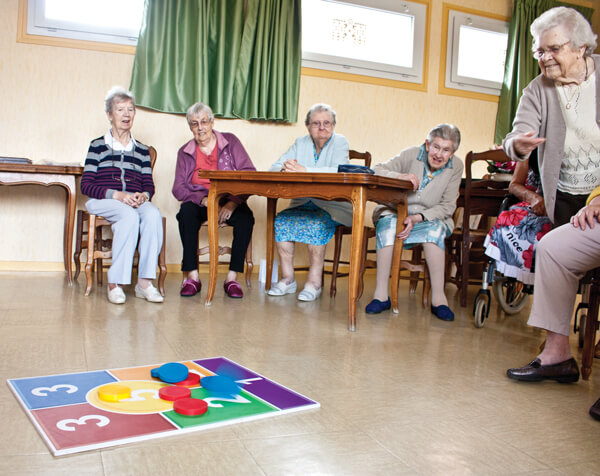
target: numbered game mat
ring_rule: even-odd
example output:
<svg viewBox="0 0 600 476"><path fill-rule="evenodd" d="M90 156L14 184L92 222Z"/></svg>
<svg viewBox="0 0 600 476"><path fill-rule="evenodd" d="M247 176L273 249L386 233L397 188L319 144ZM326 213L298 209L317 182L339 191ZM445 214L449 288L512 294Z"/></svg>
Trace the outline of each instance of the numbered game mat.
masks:
<svg viewBox="0 0 600 476"><path fill-rule="evenodd" d="M201 383L191 388L191 397L204 400L207 404L207 412L201 415L188 416L177 413L173 410L174 402L161 399L158 391L169 384L151 376L151 371L162 364L135 367L25 378L7 380L9 386L50 449L53 455L57 456L206 429L320 407L318 403L224 357L217 357L179 362L189 368L189 374L197 374L201 377L220 375L232 379L240 386L239 394L224 394L202 388ZM98 397L98 388L115 383L128 387L131 393L130 397L117 401L106 401Z"/></svg>

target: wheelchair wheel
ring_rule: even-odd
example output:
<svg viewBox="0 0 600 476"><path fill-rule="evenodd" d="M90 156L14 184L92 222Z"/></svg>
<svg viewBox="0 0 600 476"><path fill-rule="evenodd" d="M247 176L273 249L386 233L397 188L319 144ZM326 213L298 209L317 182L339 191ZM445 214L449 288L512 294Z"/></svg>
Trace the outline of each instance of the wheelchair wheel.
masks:
<svg viewBox="0 0 600 476"><path fill-rule="evenodd" d="M529 294L523 292L524 284L514 279L498 276L494 279L493 286L494 295L504 312L509 315L519 313L528 302Z"/></svg>
<svg viewBox="0 0 600 476"><path fill-rule="evenodd" d="M485 299L478 299L475 304L474 315L474 323L477 328L482 328L486 317L488 305L488 301Z"/></svg>

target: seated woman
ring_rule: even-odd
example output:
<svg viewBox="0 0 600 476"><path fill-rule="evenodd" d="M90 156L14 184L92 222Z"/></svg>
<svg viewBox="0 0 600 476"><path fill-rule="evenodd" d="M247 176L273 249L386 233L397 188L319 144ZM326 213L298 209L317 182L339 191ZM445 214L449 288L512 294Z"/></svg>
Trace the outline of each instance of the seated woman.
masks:
<svg viewBox="0 0 600 476"><path fill-rule="evenodd" d="M292 199L289 207L278 214L275 220L275 238L280 259L282 279L270 288L268 294L272 296L280 296L296 292L297 286L294 275L293 257L296 242L308 244L309 260L309 270L304 289L298 295L298 301L313 301L320 296L322 289L322 274L326 245L334 235L336 226L340 224L352 226L352 204L345 202L327 201L310 198ZM334 132L336 121L336 112L328 104L315 104L308 111L305 121L309 134L297 139L291 147L271 166L270 171L295 172L337 172L338 165L349 163L349 146L345 137Z"/></svg>
<svg viewBox="0 0 600 476"><path fill-rule="evenodd" d="M533 302L528 324L547 330L546 343L541 353L530 363L524 367L508 369L507 374L509 378L524 381L538 381L548 379L564 383L579 381L579 370L576 360L572 357L569 342L570 324L580 279L590 270L600 266L600 227L597 223L600 219L600 186L590 194L586 205L566 224L552 230L539 242L537 250Z"/></svg>
<svg viewBox="0 0 600 476"><path fill-rule="evenodd" d="M151 302L163 302L163 297L151 283L156 277L156 270L163 237L162 217L158 209L150 202L155 190L148 147L133 138L131 131L136 111L133 94L120 87L113 87L105 97L105 108L111 127L105 135L91 141L85 163L81 184L81 192L89 197L86 206L89 213L102 216L112 224L113 237L112 244L112 263L107 273L108 281L107 291L109 302L120 305L127 300L121 285L130 285L134 252L139 248L138 278L134 294Z"/></svg>
<svg viewBox="0 0 600 476"><path fill-rule="evenodd" d="M534 275L532 268L534 253L539 241L552 227L551 221L547 216L539 178L537 171L537 157L532 154L531 158L517 163L508 191L517 198L520 202L512 206L507 210L502 212L486 238L484 245L486 249L486 254L496 261L496 270L507 277L512 277L525 284L534 284Z"/></svg>
<svg viewBox="0 0 600 476"><path fill-rule="evenodd" d="M366 313L375 314L391 308L391 302L388 296L388 286L393 254L393 246L396 239L404 239L404 249L408 249L418 244L422 244L430 276L432 293L431 310L439 319L450 321L454 319L454 315L448 306L448 302L444 292L445 240L452 232L454 228L453 216L456 206L461 178L464 166L461 160L454 155L460 144L460 131L456 126L449 124L439 124L430 131L423 145L405 149L400 154L384 163L376 165L374 169L376 174L409 181L413 184L413 192L408 194L408 215L404 221L405 229L396 237L397 216L395 207L380 205L374 210L373 221L376 225L377 255L376 287L373 300L366 306Z"/></svg>
<svg viewBox="0 0 600 476"><path fill-rule="evenodd" d="M172 192L176 199L182 202L177 217L183 249L182 265L183 279L180 295L186 297L193 296L201 290L201 284L198 271L198 235L200 227L207 219L207 199L210 183L208 179L198 178L199 170L256 170L244 147L236 136L230 133L222 133L213 129L214 115L210 107L198 101L188 108L186 116L193 138L179 149ZM246 203L247 197L227 195L220 200L218 215L219 224L227 224L233 227L233 236L231 258L228 273L224 282L224 290L230 298L243 298L243 292L237 280L237 273L244 273L244 258L251 239L254 223L253 213Z"/></svg>

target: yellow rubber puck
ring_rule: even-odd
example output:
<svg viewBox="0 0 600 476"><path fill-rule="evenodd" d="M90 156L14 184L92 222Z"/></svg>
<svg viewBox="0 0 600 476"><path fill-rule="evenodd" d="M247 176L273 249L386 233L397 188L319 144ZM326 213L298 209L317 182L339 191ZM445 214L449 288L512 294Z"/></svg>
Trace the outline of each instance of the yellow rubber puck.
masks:
<svg viewBox="0 0 600 476"><path fill-rule="evenodd" d="M121 400L126 399L131 397L131 391L130 387L120 384L113 383L102 386L98 388L98 395L99 399L108 402L117 402Z"/></svg>

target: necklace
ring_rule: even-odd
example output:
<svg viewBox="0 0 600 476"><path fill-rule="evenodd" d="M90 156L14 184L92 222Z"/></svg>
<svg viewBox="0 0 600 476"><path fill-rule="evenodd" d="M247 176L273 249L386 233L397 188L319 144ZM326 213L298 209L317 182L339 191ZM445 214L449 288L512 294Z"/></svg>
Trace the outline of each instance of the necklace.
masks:
<svg viewBox="0 0 600 476"><path fill-rule="evenodd" d="M580 95L580 86L578 85L573 88L563 85L562 88L564 95L566 103L565 104L565 109L570 110L572 106L573 100L575 100L574 106L576 110L578 103ZM572 93L569 98L568 91L572 91Z"/></svg>

